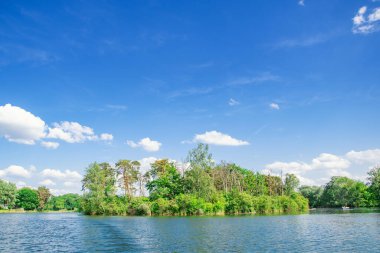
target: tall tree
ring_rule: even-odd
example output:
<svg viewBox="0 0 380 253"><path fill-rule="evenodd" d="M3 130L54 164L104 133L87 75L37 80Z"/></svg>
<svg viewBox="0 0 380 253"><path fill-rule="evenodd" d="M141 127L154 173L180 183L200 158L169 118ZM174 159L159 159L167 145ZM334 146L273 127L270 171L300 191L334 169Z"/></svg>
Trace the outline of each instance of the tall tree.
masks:
<svg viewBox="0 0 380 253"><path fill-rule="evenodd" d="M125 160L120 160L116 163L117 173L120 178L120 185L124 190L125 196L132 197L135 189L134 190L134 185L138 180L138 175L141 164L137 161Z"/></svg>
<svg viewBox="0 0 380 253"><path fill-rule="evenodd" d="M368 172L369 188L375 202L375 205L380 206L380 166L372 169Z"/></svg>
<svg viewBox="0 0 380 253"><path fill-rule="evenodd" d="M287 195L291 195L299 186L300 182L298 178L293 174L286 174L284 188L286 196Z"/></svg>
<svg viewBox="0 0 380 253"><path fill-rule="evenodd" d="M104 163L100 163L99 165L102 171L103 177L103 184L106 197L110 197L114 195L116 191L116 171L109 163L103 162Z"/></svg>
<svg viewBox="0 0 380 253"><path fill-rule="evenodd" d="M185 185L188 191L206 199L206 200L210 198L210 193L214 192L215 188L212 179L211 175L211 170L214 166L214 162L211 155L208 150L209 150L208 145L206 145L201 143L195 148L190 151L188 155L186 160L190 165L190 169L185 172Z"/></svg>
<svg viewBox="0 0 380 253"><path fill-rule="evenodd" d="M51 194L48 188L44 186L39 186L41 187L38 187L37 191L39 203L38 208L39 210L43 210L44 209L46 204L51 196Z"/></svg>
<svg viewBox="0 0 380 253"><path fill-rule="evenodd" d="M109 170L103 168L106 166L101 166L97 163L92 163L86 170L86 172L82 181L82 189L84 192L83 200L84 212L92 214L103 214L105 210L107 197L109 197L115 194L111 191L114 189L114 185L108 185L113 184L114 180L109 180Z"/></svg>

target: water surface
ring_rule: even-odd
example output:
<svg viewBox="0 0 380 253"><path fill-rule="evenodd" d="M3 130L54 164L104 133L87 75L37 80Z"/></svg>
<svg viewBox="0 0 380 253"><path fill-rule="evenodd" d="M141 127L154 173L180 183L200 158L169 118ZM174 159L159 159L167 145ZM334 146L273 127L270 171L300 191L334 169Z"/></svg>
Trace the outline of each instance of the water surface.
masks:
<svg viewBox="0 0 380 253"><path fill-rule="evenodd" d="M318 210L309 214L297 215L269 216L202 217L90 217L75 213L39 213L17 214L0 214L0 252L133 252L380 252L380 212L335 211Z"/></svg>

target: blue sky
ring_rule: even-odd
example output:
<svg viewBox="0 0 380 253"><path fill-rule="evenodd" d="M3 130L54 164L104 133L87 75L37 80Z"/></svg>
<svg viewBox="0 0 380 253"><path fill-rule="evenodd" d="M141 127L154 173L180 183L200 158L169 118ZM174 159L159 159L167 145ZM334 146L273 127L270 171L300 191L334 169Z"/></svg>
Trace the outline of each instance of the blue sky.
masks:
<svg viewBox="0 0 380 253"><path fill-rule="evenodd" d="M20 186L46 184L57 194L80 190L80 179L86 166L93 161L115 162L119 159L131 159L142 160L145 167L156 158L168 157L177 161L183 161L188 151L199 142L208 143L216 161L232 161L248 169L276 173L280 171L295 173L307 184L323 184L333 175L344 175L363 180L370 167L380 163L379 105L380 99L380 2L375 0L349 1L337 0L271 1L157 1L144 1L16 1L0 2L0 178L16 182Z"/></svg>

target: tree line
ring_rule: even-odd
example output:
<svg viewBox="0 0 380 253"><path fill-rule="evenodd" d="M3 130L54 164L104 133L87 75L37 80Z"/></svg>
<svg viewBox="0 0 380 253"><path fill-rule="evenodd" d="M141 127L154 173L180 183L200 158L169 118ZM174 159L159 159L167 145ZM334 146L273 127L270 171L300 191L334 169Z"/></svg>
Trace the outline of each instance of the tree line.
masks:
<svg viewBox="0 0 380 253"><path fill-rule="evenodd" d="M76 210L91 215L166 215L241 214L265 214L302 212L307 211L309 207L373 207L380 206L380 167L372 169L368 174L368 184L345 177L333 177L325 186L301 186L298 178L293 173L280 176L260 173L245 169L233 163L222 162L215 164L207 145L200 144L189 152L185 162L186 166L178 166L168 159L160 159L152 163L149 171L143 173L139 161L127 160L119 160L114 166L108 163L93 163L88 166L82 182L83 195L67 194L60 196L53 196L47 187L42 186L37 189L23 188L18 190L14 184L0 180L0 209L22 208L26 210Z"/></svg>
<svg viewBox="0 0 380 253"><path fill-rule="evenodd" d="M7 210L16 209L22 209L27 211L31 211L35 210L40 211L49 211L72 210L80 210L80 201L81 197L80 195L71 193L59 196L53 196L48 188L44 186L41 186L36 189L33 189L26 187L18 189L14 183L4 181L0 179L0 210L3 209Z"/></svg>
<svg viewBox="0 0 380 253"><path fill-rule="evenodd" d="M310 207L316 208L319 207L340 207L344 206L353 207L376 207L380 206L380 167L376 167L368 172L368 185L360 181L351 179L347 177L334 176L325 186L300 186L299 191L304 197L308 198Z"/></svg>
<svg viewBox="0 0 380 253"><path fill-rule="evenodd" d="M215 164L208 149L208 145L200 144L190 151L186 160L187 168L179 167L173 162L168 159L155 160L149 171L142 173L139 162L130 160L120 160L113 167L108 163L93 163L87 168L83 181L83 195L81 208L84 213L92 215L189 215L216 214L238 214L300 212L308 210L308 200L296 191L300 181L294 174L286 174L284 179L277 176L260 174L240 167L235 164L223 162ZM145 188L149 194L145 197ZM136 192L141 193L137 197Z"/></svg>

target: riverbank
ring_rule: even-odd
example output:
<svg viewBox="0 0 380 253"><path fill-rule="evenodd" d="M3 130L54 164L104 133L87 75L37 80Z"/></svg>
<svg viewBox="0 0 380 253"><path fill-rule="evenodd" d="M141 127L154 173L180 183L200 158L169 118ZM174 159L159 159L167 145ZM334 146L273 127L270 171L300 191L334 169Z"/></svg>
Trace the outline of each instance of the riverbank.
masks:
<svg viewBox="0 0 380 253"><path fill-rule="evenodd" d="M56 210L58 211L52 210L43 210L45 211L29 210L28 211L21 209L13 209L9 210L0 210L0 214L5 213L3 214L16 213L68 213L79 212L75 210Z"/></svg>

